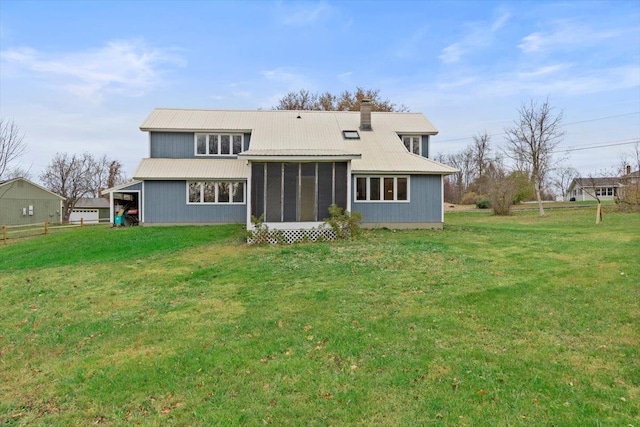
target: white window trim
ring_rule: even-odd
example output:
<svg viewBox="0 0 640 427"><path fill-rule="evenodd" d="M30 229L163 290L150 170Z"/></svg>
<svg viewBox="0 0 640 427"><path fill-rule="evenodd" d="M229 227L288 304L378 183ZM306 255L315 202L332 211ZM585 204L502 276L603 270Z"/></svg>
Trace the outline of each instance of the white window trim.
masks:
<svg viewBox="0 0 640 427"><path fill-rule="evenodd" d="M352 175L355 179L353 195L354 193L354 203L410 203L411 198L410 191L410 175ZM369 190L371 178L380 178L380 200L369 200L370 194ZM394 200L384 200L384 178L394 178ZM397 186L398 178L406 178L407 182L407 200L397 200L398 191L397 190ZM358 178L366 178L366 189L365 193L367 198L366 200L358 200L357 196L358 194Z"/></svg>
<svg viewBox="0 0 640 427"><path fill-rule="evenodd" d="M411 138L411 146L408 152L412 154L416 154L422 156L422 135L416 134L401 134L403 135L399 135L403 147L406 149L406 147L404 144L404 138L407 137ZM418 149L418 153L413 153L413 148L414 138L417 138Z"/></svg>
<svg viewBox="0 0 640 427"><path fill-rule="evenodd" d="M243 180L201 180L197 181L193 180L194 181L186 181L186 204L199 206L206 205L217 205L221 206L230 205L247 205L247 182ZM235 183L243 183L243 202L234 202L232 193L229 194L229 202L218 202L219 195L218 194L219 190L218 183L226 183L231 186ZM201 184L206 182L209 183L215 183L215 190L214 188L216 202L204 202L204 186L200 184L200 202L192 202L189 200L190 192L190 183L197 183Z"/></svg>
<svg viewBox="0 0 640 427"><path fill-rule="evenodd" d="M237 133L219 132L213 131L215 132L203 133L194 133L194 155L197 157L234 157L243 152L244 150L244 133ZM221 147L222 146L220 137L227 134L230 138L230 154L226 154L220 153ZM218 138L218 153L209 153L209 140L210 135L216 135ZM205 136L205 146L206 154L198 154L198 136ZM234 136L240 136L241 140L240 145L241 143L240 152L233 154L233 140Z"/></svg>

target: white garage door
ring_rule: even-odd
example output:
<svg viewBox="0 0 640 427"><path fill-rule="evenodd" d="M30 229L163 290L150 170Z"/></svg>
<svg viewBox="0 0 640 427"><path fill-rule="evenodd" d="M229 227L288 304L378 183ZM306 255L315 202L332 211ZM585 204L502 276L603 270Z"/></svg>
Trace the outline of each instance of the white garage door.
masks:
<svg viewBox="0 0 640 427"><path fill-rule="evenodd" d="M87 210L82 209L78 210L72 210L69 220L72 223L80 223L82 217L84 224L97 224L99 221L99 214L98 210L86 209Z"/></svg>

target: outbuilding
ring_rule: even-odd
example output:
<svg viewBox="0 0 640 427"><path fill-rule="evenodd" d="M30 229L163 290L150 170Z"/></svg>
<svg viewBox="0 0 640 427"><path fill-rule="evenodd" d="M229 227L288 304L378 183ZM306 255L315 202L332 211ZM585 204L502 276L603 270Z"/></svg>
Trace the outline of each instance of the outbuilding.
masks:
<svg viewBox="0 0 640 427"><path fill-rule="evenodd" d="M45 188L24 178L20 177L0 182L0 224L5 225L20 225L39 224L47 221L51 223L62 223L62 204L65 198L48 190Z"/></svg>

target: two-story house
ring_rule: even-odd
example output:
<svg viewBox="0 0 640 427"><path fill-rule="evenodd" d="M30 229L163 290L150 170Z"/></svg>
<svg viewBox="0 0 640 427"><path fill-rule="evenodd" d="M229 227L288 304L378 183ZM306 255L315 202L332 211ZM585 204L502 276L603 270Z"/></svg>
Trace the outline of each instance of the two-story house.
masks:
<svg viewBox="0 0 640 427"><path fill-rule="evenodd" d="M443 175L454 173L455 169L430 159L430 137L438 133L436 129L421 113L371 112L370 102L364 100L361 112L256 110L252 111L155 109L143 123L141 130L149 133L149 157L142 160L134 175L135 182L105 191L110 195L113 217L119 205L135 209L141 224L192 224L245 223L248 229L252 228L251 216L262 217L271 229L300 229L318 227L328 215L328 207L333 204L362 214L362 226L370 227L409 228L441 228L443 224Z"/></svg>

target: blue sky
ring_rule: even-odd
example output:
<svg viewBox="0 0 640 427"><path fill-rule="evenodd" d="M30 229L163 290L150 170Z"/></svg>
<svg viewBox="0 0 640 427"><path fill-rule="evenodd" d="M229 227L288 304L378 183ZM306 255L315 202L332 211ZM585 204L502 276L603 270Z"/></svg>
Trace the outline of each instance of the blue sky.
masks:
<svg viewBox="0 0 640 427"><path fill-rule="evenodd" d="M549 99L556 111L563 111L566 135L559 149L574 149L566 160L584 174L613 167L640 137L640 1L479 2L342 2L287 2L53 1L38 2L2 0L0 4L0 116L14 120L24 132L29 150L20 162L36 179L55 152L104 154L122 161L130 177L141 158L148 156L148 138L138 127L155 107L231 109L271 109L286 92L300 90L340 92L358 87L379 89L382 97L426 115L441 132L433 140L432 152L447 154L462 150L478 132L487 131L497 152L504 144L503 130L517 118L517 109L524 101Z"/></svg>

